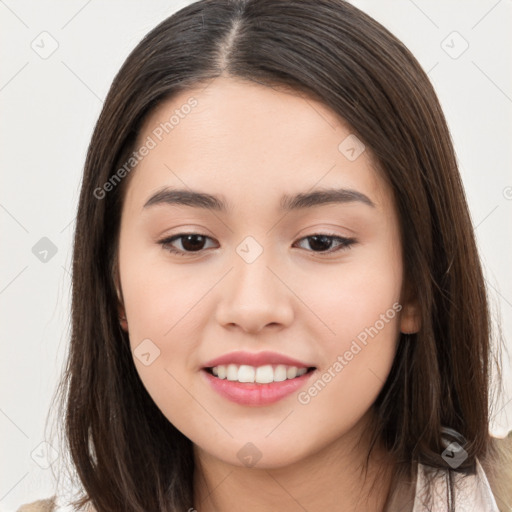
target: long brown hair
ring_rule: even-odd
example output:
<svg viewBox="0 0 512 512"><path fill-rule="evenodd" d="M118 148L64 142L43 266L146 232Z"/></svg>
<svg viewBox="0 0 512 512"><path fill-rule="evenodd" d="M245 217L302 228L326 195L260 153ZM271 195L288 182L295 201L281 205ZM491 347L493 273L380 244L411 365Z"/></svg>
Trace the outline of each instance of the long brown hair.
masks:
<svg viewBox="0 0 512 512"><path fill-rule="evenodd" d="M76 506L91 502L99 512L188 510L193 504L192 476L194 468L191 442L166 419L146 391L135 369L127 335L120 329L114 278L122 201L128 180L113 179L130 157L142 122L157 106L180 91L225 75L273 86L285 86L324 103L345 120L374 156L379 170L391 186L399 214L406 292L417 300L421 313L421 330L416 334L401 337L391 372L373 407L375 419L370 450L380 438L396 462L395 481L411 474L416 463L471 474L477 458L488 465L497 459L489 433L489 398L491 321L482 271L463 188L445 118L429 78L405 46L376 21L343 0L203 0L187 6L158 25L134 49L115 78L94 131L87 156L79 202L74 243L71 346L61 389L66 412L65 430L70 456L84 491ZM449 427L462 435L468 457L454 470L443 459L442 427ZM98 193L109 180L113 184L106 193Z"/></svg>

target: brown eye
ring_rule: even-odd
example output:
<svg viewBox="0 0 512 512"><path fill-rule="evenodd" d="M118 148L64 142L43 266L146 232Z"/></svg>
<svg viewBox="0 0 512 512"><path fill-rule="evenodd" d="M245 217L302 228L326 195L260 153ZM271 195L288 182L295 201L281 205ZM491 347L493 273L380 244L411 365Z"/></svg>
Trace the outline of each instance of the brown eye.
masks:
<svg viewBox="0 0 512 512"><path fill-rule="evenodd" d="M307 240L312 252L327 253L332 253L340 250L349 248L356 243L356 239L350 238L340 237L336 235L321 234L317 234L302 238L299 242ZM336 244L334 249L331 248Z"/></svg>
<svg viewBox="0 0 512 512"><path fill-rule="evenodd" d="M196 253L204 250L207 240L211 240L211 238L207 236L195 233L189 234L178 234L160 241L163 248L175 254L181 255L185 255L188 253ZM173 246L177 241L181 247Z"/></svg>

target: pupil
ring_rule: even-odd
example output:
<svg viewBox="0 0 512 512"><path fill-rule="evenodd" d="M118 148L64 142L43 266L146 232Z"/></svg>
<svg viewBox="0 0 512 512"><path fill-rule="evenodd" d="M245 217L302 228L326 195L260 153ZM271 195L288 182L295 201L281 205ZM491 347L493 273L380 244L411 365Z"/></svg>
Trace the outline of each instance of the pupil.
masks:
<svg viewBox="0 0 512 512"><path fill-rule="evenodd" d="M311 242L310 240L310 247L314 250L327 250L330 248L331 240L330 238L323 235L318 236L316 235L309 238L313 241Z"/></svg>
<svg viewBox="0 0 512 512"><path fill-rule="evenodd" d="M204 237L200 235L185 235L182 240L182 245L185 250L189 251L200 250L204 242Z"/></svg>

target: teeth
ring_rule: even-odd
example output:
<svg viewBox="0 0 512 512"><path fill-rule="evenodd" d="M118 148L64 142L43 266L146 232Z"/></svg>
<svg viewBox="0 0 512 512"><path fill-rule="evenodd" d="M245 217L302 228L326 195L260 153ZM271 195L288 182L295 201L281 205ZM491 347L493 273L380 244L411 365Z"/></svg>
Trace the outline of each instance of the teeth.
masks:
<svg viewBox="0 0 512 512"><path fill-rule="evenodd" d="M287 370L285 365L277 365L277 366L274 370L274 381L280 382L286 380L287 376Z"/></svg>
<svg viewBox="0 0 512 512"><path fill-rule="evenodd" d="M254 381L258 383L268 383L273 382L274 378L274 373L273 369L271 365L264 365L266 366L257 367ZM240 370L244 367L241 365Z"/></svg>
<svg viewBox="0 0 512 512"><path fill-rule="evenodd" d="M248 382L250 383L255 381L255 368L251 366L245 365L241 365L238 369L237 374L238 378L233 380L237 380L240 382ZM236 365L232 365L235 366L236 369Z"/></svg>
<svg viewBox="0 0 512 512"><path fill-rule="evenodd" d="M292 379L296 377L297 375L297 368L295 367L288 367L287 370L286 375L287 373L287 379Z"/></svg>
<svg viewBox="0 0 512 512"><path fill-rule="evenodd" d="M212 374L221 379L226 379L230 381L236 381L244 383L259 383L261 384L275 382L280 382L288 379L292 379L303 375L307 372L307 368L302 367L298 368L294 366L278 365L267 365L256 367L245 365L228 364L230 365L221 365L211 368Z"/></svg>
<svg viewBox="0 0 512 512"><path fill-rule="evenodd" d="M234 364L227 365L227 369L226 374L227 380L234 381L238 380L238 366Z"/></svg>
<svg viewBox="0 0 512 512"><path fill-rule="evenodd" d="M217 370L217 374L218 378L223 379L227 378L226 377L226 366L221 366L213 368L212 367L212 372L214 369Z"/></svg>

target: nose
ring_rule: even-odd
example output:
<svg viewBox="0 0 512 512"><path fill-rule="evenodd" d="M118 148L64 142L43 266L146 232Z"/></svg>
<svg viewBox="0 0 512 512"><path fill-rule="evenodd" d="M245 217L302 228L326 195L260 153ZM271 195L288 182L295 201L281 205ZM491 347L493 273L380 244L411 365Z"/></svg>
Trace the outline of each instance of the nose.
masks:
<svg viewBox="0 0 512 512"><path fill-rule="evenodd" d="M276 264L275 259L267 258L267 251L263 251L261 255L254 261L248 262L238 255L234 256L232 269L223 281L218 291L220 299L216 309L216 321L224 327L232 329L238 328L248 333L257 333L267 327L277 330L289 325L293 319L293 294L282 271L282 266Z"/></svg>

